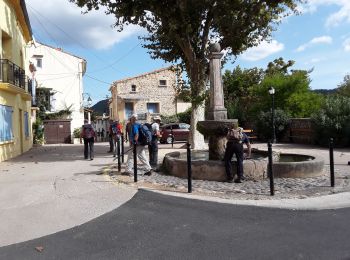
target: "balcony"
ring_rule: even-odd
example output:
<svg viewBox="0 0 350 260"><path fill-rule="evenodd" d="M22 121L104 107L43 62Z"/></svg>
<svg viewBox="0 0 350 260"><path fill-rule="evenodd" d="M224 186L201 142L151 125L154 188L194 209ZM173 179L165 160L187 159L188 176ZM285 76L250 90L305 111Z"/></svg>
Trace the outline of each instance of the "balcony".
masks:
<svg viewBox="0 0 350 260"><path fill-rule="evenodd" d="M27 85L28 83L27 78L25 74L25 71L18 66L7 59L0 59L0 82L4 83L8 83L27 91Z"/></svg>

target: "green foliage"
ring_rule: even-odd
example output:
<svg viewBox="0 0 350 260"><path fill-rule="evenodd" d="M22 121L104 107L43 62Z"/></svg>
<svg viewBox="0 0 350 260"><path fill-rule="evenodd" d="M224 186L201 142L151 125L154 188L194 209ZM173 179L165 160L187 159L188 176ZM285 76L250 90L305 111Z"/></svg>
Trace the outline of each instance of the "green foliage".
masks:
<svg viewBox="0 0 350 260"><path fill-rule="evenodd" d="M272 125L272 116L271 111L267 112L260 111L259 115L257 118L256 125L257 131L260 139L264 140L268 140L272 139L273 134ZM290 117L285 111L280 109L276 109L275 112L275 131L277 140L283 137L283 136L288 128Z"/></svg>
<svg viewBox="0 0 350 260"><path fill-rule="evenodd" d="M40 118L37 118L35 122L34 122L32 127L33 131L33 143L36 144L44 144L45 140L44 139L44 131L43 124Z"/></svg>
<svg viewBox="0 0 350 260"><path fill-rule="evenodd" d="M294 65L295 61L291 60L290 60L286 63L281 56L280 58L276 59L272 62L269 62L265 71L266 74L268 75L272 75L277 73L280 74L288 74L288 68L289 68Z"/></svg>
<svg viewBox="0 0 350 260"><path fill-rule="evenodd" d="M291 74L277 73L270 75L266 75L261 83L254 88L254 94L258 102L254 103L250 111L252 115L256 115L260 111L268 111L271 107L271 97L268 91L270 87L275 87L275 93L274 97L275 103L275 108L279 108L284 110L292 117L309 117L314 112L318 110L323 101L323 97L317 93L313 93L310 88L310 79L307 71L299 70L294 70Z"/></svg>
<svg viewBox="0 0 350 260"><path fill-rule="evenodd" d="M73 132L74 139L75 138L80 138L81 130L81 128L75 128Z"/></svg>
<svg viewBox="0 0 350 260"><path fill-rule="evenodd" d="M178 122L190 124L191 119L191 115L192 109L190 108L183 112L173 115L168 116L162 115L161 114L162 123L165 124L172 123L176 123Z"/></svg>
<svg viewBox="0 0 350 260"><path fill-rule="evenodd" d="M312 120L314 128L315 138L315 143L322 145L328 145L329 141L329 137L334 139L334 144L338 146L346 146L350 145L350 98L338 95L334 96L328 96L325 101L321 109L312 116Z"/></svg>
<svg viewBox="0 0 350 260"><path fill-rule="evenodd" d="M71 116L72 110L71 112L71 107L64 109L54 113L45 114L44 116L44 120L49 120L62 119L66 119L70 114Z"/></svg>
<svg viewBox="0 0 350 260"><path fill-rule="evenodd" d="M338 85L338 88L336 90L338 94L345 96L350 97L350 75L346 75L344 78L342 83Z"/></svg>
<svg viewBox="0 0 350 260"><path fill-rule="evenodd" d="M184 112L178 113L177 116L179 120L179 122L184 123L190 124L191 120L191 115L192 109L190 108L188 109Z"/></svg>
<svg viewBox="0 0 350 260"><path fill-rule="evenodd" d="M174 115L161 115L161 120L162 124L175 123L179 122L179 120L176 114Z"/></svg>
<svg viewBox="0 0 350 260"><path fill-rule="evenodd" d="M228 118L234 119L238 119L241 125L244 126L247 121L249 121L249 109L251 108L250 104L253 103L256 98L254 97L253 92L254 88L260 83L263 78L263 70L258 68L246 69L242 70L238 65L232 72L226 71L223 76L223 86L225 102L225 106L228 114Z"/></svg>

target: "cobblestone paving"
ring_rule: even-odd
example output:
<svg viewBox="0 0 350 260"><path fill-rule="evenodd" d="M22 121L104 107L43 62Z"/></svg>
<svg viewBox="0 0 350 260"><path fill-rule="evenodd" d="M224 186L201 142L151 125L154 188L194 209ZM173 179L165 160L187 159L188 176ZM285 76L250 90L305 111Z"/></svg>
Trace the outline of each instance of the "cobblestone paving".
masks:
<svg viewBox="0 0 350 260"><path fill-rule="evenodd" d="M325 162L324 173L322 176L313 178L275 178L274 187L275 185L275 196L270 196L270 184L268 179L257 181L247 180L240 184L232 183L210 181L196 180L192 181L192 194L211 196L230 199L253 199L257 200L262 199L293 198L304 198L329 194L347 191L350 191L350 166L347 165L347 159L350 159L350 154L348 150L335 152L335 188L330 187L330 176L329 165L327 160L328 152L326 149L311 148L307 146L298 147L300 146L292 147L289 146L284 148L276 147L283 152L290 152L304 154L312 154L316 153L325 157ZM116 182L134 186L161 190L181 192L183 193L187 192L187 179L183 179L167 175L161 172L157 173L155 172L150 176L138 175L138 182L134 183L133 176L123 176L113 167L109 174L112 180ZM264 147L260 145L259 149Z"/></svg>

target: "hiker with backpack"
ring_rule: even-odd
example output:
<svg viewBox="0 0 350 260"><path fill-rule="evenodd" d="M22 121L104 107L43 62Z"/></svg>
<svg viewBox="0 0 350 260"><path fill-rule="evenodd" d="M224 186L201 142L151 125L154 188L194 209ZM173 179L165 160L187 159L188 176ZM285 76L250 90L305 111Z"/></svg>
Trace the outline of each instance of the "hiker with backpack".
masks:
<svg viewBox="0 0 350 260"><path fill-rule="evenodd" d="M90 160L93 160L94 158L94 142L96 138L96 134L92 125L88 123L88 119L84 119L84 124L82 127L81 133L80 136L80 143L82 143L82 137L84 141L84 159L86 159L90 158Z"/></svg>
<svg viewBox="0 0 350 260"><path fill-rule="evenodd" d="M149 149L149 159L151 167L155 170L159 170L157 169L158 161L158 141L161 136L160 133L160 125L161 119L159 116L155 116L153 119L153 124L151 124L150 129L152 133L152 138L151 142L148 147Z"/></svg>
<svg viewBox="0 0 350 260"><path fill-rule="evenodd" d="M113 157L116 157L117 151L117 142L121 140L122 129L122 125L120 123L118 119L110 124L110 131L112 136L113 146L112 144Z"/></svg>
<svg viewBox="0 0 350 260"><path fill-rule="evenodd" d="M133 167L134 163L133 154L133 148L136 144L136 151L137 157L144 167L146 171L144 175L150 176L153 171L146 157L145 149L150 141L151 133L146 130L147 127L138 123L137 120L137 114L133 114L130 119L130 123L131 125L130 130L128 134L130 147L127 153L128 157L127 158L125 173L124 171L123 175L133 175Z"/></svg>
<svg viewBox="0 0 350 260"><path fill-rule="evenodd" d="M238 127L236 124L233 124L232 128L228 130L227 137L227 141L225 153L224 157L225 167L227 178L227 182L233 183L233 181L236 183L240 183L245 179L243 169L243 160L251 157L251 147L248 136L243 132L243 128ZM232 163L231 161L234 154L236 155L237 163L236 162L237 168L237 177L235 180L232 171ZM248 150L246 155L244 155L243 144L246 144Z"/></svg>

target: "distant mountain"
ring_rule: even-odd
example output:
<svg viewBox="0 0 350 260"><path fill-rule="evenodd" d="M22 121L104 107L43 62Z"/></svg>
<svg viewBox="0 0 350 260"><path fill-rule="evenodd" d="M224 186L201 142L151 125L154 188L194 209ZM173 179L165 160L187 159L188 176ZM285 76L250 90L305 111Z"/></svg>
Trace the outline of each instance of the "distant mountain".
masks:
<svg viewBox="0 0 350 260"><path fill-rule="evenodd" d="M335 94L337 90L338 89L316 89L312 91L319 94L327 95L334 94Z"/></svg>
<svg viewBox="0 0 350 260"><path fill-rule="evenodd" d="M109 99L104 99L106 100L102 100L98 102L94 105L91 107L96 115L98 115L102 116L104 112L107 115L109 115L109 111L108 102Z"/></svg>

